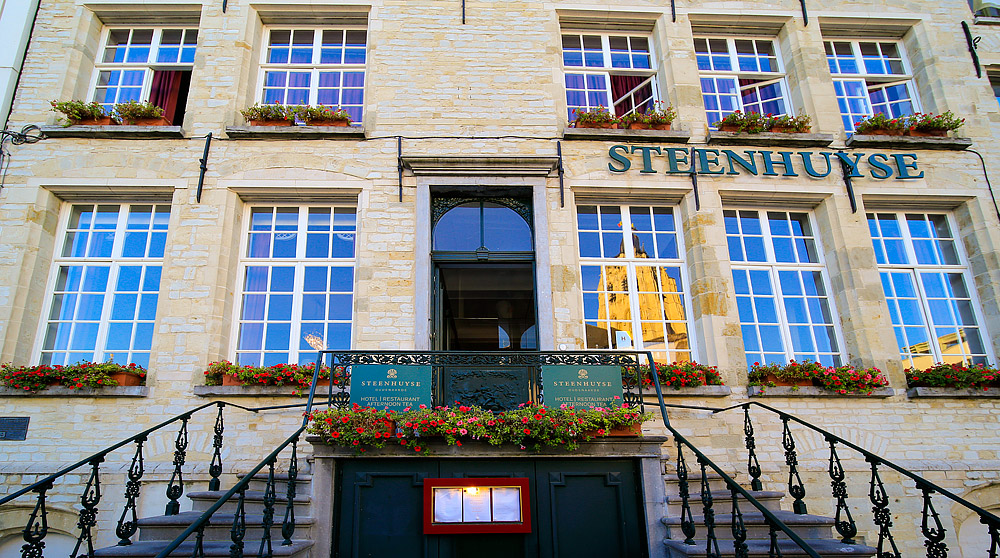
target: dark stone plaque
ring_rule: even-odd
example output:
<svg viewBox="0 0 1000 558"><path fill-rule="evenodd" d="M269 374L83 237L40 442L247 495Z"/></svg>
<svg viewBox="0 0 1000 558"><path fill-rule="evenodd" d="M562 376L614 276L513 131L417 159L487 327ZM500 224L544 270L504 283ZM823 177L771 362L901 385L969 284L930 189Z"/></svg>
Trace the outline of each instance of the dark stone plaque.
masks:
<svg viewBox="0 0 1000 558"><path fill-rule="evenodd" d="M454 405L455 400L464 405L476 406L495 411L514 409L520 404L533 399L531 395L531 369L526 367L497 369L491 368L467 368L445 367L442 373L443 395L442 405Z"/></svg>
<svg viewBox="0 0 1000 558"><path fill-rule="evenodd" d="M11 441L25 441L29 422L29 417L0 417L0 440Z"/></svg>

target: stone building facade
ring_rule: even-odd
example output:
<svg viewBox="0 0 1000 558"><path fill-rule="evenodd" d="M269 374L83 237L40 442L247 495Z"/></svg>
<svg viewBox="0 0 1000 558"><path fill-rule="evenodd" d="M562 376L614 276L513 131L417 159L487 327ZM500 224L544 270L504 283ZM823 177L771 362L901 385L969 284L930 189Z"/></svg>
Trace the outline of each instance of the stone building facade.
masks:
<svg viewBox="0 0 1000 558"><path fill-rule="evenodd" d="M132 360L149 368L145 389L115 395L2 394L0 415L31 417L26 441L0 441L0 466L6 488L19 486L131 433L219 396L250 406L296 401L287 391L234 393L202 386L207 363L226 359L248 364L311 361L301 336L318 332L333 349L420 350L480 347L560 350L645 347L664 360L689 359L719 367L729 393L671 392L671 402L721 407L748 401L747 363L807 358L885 370L892 389L882 397L824 397L807 391L769 394L767 402L864 446L991 510L1000 508L998 402L992 397L919 398L907 394L904 369L944 360L997 363L1000 346L1000 219L990 182L999 159L1000 108L990 89L991 69L1000 69L1000 35L988 17L975 21L966 4L809 0L806 15L798 2L676 2L597 3L187 0L173 1L49 0L41 4L9 126L45 125L47 140L11 149L0 197L0 363ZM161 81L176 79L172 125L142 130L61 128L49 100L150 98ZM460 220L452 237L432 235L448 203L507 219L517 206L529 214L529 246L516 245L517 230L500 227L493 252L518 255L471 261L502 268L476 268L444 253L477 252ZM679 113L671 132L570 128L571 108L607 104L632 90L628 103L667 102ZM867 139L844 128L881 107L887 111L953 112L967 120L954 138ZM341 129L249 127L238 111L259 101L338 105L351 111L357 125ZM742 417L678 409L671 421L712 457L741 467ZM227 451L227 468L254 464L301 419L293 414L267 413L239 419ZM737 109L810 115L810 134L743 137L716 131L713 117ZM899 540L909 554L922 550L919 497L894 508ZM784 483L780 424L760 425L765 479ZM962 508L941 504L951 543L965 549L984 536ZM804 434L799 453L817 487L827 482L823 439ZM519 326L490 333L507 310L472 310L471 302L518 298ZM867 463L845 455L852 494L867 494ZM449 332L448 320L493 319L473 340ZM164 467L152 470L154 484L169 477L171 438L151 442ZM211 423L192 424L193 452L210 453ZM983 76L978 78L960 22L971 22ZM0 515L0 536L15 535L22 512ZM485 281L515 265L520 287ZM481 289L442 287L441 279L481 283ZM622 236L629 223L645 258ZM817 488L816 512L833 509ZM894 497L917 491L905 483L892 487ZM860 524L868 542L876 533L869 519ZM807 281L798 295L783 280ZM469 301L465 316L448 304Z"/></svg>

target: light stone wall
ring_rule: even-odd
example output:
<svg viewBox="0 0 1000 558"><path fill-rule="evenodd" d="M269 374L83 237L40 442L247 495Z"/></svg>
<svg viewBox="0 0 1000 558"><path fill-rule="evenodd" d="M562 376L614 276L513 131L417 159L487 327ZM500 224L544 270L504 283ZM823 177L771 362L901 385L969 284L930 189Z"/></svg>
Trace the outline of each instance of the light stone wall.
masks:
<svg viewBox="0 0 1000 558"><path fill-rule="evenodd" d="M709 128L702 105L691 23L712 16L738 30L781 20L776 36L786 65L792 106L813 117L814 131L835 136L828 151L844 147L845 139L823 50L822 27L854 25L864 34L883 32L904 40L924 110L951 110L968 120L959 135L972 138L994 182L998 182L1000 111L985 78L976 79L958 21L973 21L964 3L837 1L809 1L809 25L804 25L798 2L678 2L676 22L671 21L669 2L645 0L630 3L498 2L466 0L467 24L462 24L459 3L377 0L367 3L274 0L266 5L325 17L362 6L370 14L364 140L233 140L224 128L244 124L237 111L255 101L264 26L250 0L230 0L225 14L219 2L204 3L183 139L145 140L51 138L36 144L10 147L11 160L0 195L0 362L34 363L61 214L80 190L92 201L125 200L136 187L149 187L172 206L146 399L0 396L0 416L31 416L27 442L0 442L0 464L6 493L140 430L209 401L192 393L208 362L233 357L233 327L239 290L238 263L247 204L359 194L353 346L357 349L400 350L428 346L416 332L426 331L428 254L418 206L418 180L408 172L398 201L396 136L403 136L403 157L554 157L566 122L559 37L560 15L588 13L598 25L639 19L652 25L661 94L679 110L678 127L691 133L695 148L797 150L778 146L704 146ZM779 207L813 212L849 363L885 369L897 394L887 399L791 397L767 401L919 472L957 493L984 495L980 505L995 505L998 466L997 399L909 399L866 227L865 209L951 210L969 262L993 355L1000 354L1000 228L981 163L974 153L915 150L924 179L854 180L859 210L853 214L838 168L828 178L699 175L699 208L688 175L665 175L666 161L654 156L655 174L641 174L638 153L628 173L609 172L607 150L615 141L562 141L565 204L554 172L543 181L545 229L536 232L547 247L549 264L537 272L551 283L551 329L541 331L544 346L584 349L575 206L578 198L675 200L683 234L694 352L698 361L718 365L733 395L720 399L689 397L670 400L691 405L723 406L747 401L743 348L723 225L724 207ZM86 97L100 38L103 0L49 0L42 5L10 124L55 124L48 100ZM249 414L227 410L226 472L249 468L300 423L296 412ZM745 460L740 413L671 412L672 423L715 460L741 471ZM831 513L823 441L811 434L800 437L800 458L808 469L810 511ZM780 423L761 419L757 439L769 486L782 485ZM892 505L897 536L907 555L919 552L919 500L910 497ZM867 494L867 464L845 451L855 517L865 518L866 542L873 542ZM208 408L192 418L192 464L208 462L214 411ZM984 65L1000 67L1000 28L974 24ZM151 440L149 460L158 475L168 475L175 428ZM150 1L112 7L155 25L158 15ZM195 200L205 133L214 134L201 202ZM943 503L938 506L953 537L963 512ZM248 407L301 401L275 397L228 399ZM59 505L68 508L82 477L57 488ZM131 452L110 455L107 469L122 476ZM894 496L913 487L888 474L882 477ZM147 510L159 506L163 498L144 495ZM519 183L517 177L497 177L495 184Z"/></svg>

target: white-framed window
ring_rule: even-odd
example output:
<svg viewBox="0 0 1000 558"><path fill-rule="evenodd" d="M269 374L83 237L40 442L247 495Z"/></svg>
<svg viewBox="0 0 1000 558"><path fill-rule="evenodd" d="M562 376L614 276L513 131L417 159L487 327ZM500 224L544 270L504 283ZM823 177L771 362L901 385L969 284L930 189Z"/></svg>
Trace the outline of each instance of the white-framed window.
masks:
<svg viewBox="0 0 1000 558"><path fill-rule="evenodd" d="M67 208L61 220L59 243L49 280L46 313L40 337L39 360L40 364L65 365L83 361L113 361L120 364L134 363L148 369L160 284L161 271L170 211L170 205L101 203L97 204L76 204Z"/></svg>
<svg viewBox="0 0 1000 558"><path fill-rule="evenodd" d="M814 235L810 215L804 212L731 209L723 212L747 365L755 363L783 363L808 360L831 366L843 365L842 343L834 305L829 295L829 284L818 240Z"/></svg>
<svg viewBox="0 0 1000 558"><path fill-rule="evenodd" d="M324 340L328 349L351 349L352 331L356 222L355 207L307 206L251 206L248 211L240 268L240 294L236 324L235 346L236 362L242 365L265 365L315 362L316 352L305 340L306 335L314 335Z"/></svg>
<svg viewBox="0 0 1000 558"><path fill-rule="evenodd" d="M360 123L363 116L367 45L367 31L363 28L269 28L266 33L266 46L263 50L260 69L258 101L263 104L320 105L343 109L349 113L353 122Z"/></svg>
<svg viewBox="0 0 1000 558"><path fill-rule="evenodd" d="M852 133L858 121L878 113L890 118L910 115L920 110L909 65L901 44L897 41L828 40L824 42L830 71L834 78L834 86L845 130Z"/></svg>
<svg viewBox="0 0 1000 558"><path fill-rule="evenodd" d="M652 351L655 359L668 361L690 361L693 356L689 332L688 299L684 266L680 251L683 245L674 209L670 207L610 205L579 205L577 209L577 217L587 349L643 349ZM632 231L627 240L622 231Z"/></svg>
<svg viewBox="0 0 1000 558"><path fill-rule="evenodd" d="M945 214L870 212L867 217L882 283L904 367L923 370L938 362L974 364L982 364L992 360L989 347L984 341L989 338L980 325L982 321L981 311L974 292L971 275L960 244L954 236L955 227L950 216Z"/></svg>
<svg viewBox="0 0 1000 558"><path fill-rule="evenodd" d="M107 27L102 34L102 50L98 53L95 71L91 88L94 100L102 104L109 112L113 104L128 101L148 101L164 109L166 118L174 124L182 122L191 76L198 36L198 28L171 28L151 27L139 28Z"/></svg>
<svg viewBox="0 0 1000 558"><path fill-rule="evenodd" d="M780 54L773 39L720 37L695 37L694 42L706 115L710 126L735 111L780 115L792 113L788 100L787 86Z"/></svg>
<svg viewBox="0 0 1000 558"><path fill-rule="evenodd" d="M613 115L621 116L636 111L641 112L650 109L659 98L655 75L655 57L649 37L644 35L610 34L596 34L592 32L575 32L563 31L562 36L563 66L569 122L575 120L574 109L588 110L606 106Z"/></svg>

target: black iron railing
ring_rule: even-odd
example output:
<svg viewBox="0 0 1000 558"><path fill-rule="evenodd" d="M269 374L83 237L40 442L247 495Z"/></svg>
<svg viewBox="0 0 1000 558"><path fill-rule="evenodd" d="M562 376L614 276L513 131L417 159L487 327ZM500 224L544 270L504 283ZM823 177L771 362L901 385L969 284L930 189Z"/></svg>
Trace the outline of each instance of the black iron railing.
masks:
<svg viewBox="0 0 1000 558"><path fill-rule="evenodd" d="M891 470L913 481L922 498L921 531L928 556L936 558L947 556L946 532L931 496L936 494L946 498L974 513L987 528L991 544L984 555L993 558L1000 556L1000 517L907 469L881 457L828 431L795 416L761 403L755 401L724 408L704 407L684 405L665 405L665 407L710 411L715 414L743 408L745 444L748 451L747 468L752 490L762 490L761 470L756 451L755 433L750 411L751 407L756 407L776 416L782 423L782 440L788 472L787 491L794 499L793 512L804 515L807 509L804 500L806 490L799 474L794 439L789 424L794 423L820 434L829 446L828 472L835 509L835 528L844 544L854 544L858 532L857 523L850 511L845 471L838 450L838 446L858 452L870 466L868 498L872 507L872 520L879 530L877 537L877 558L898 558L902 556L892 533L892 514L889 506L890 500L879 471Z"/></svg>

